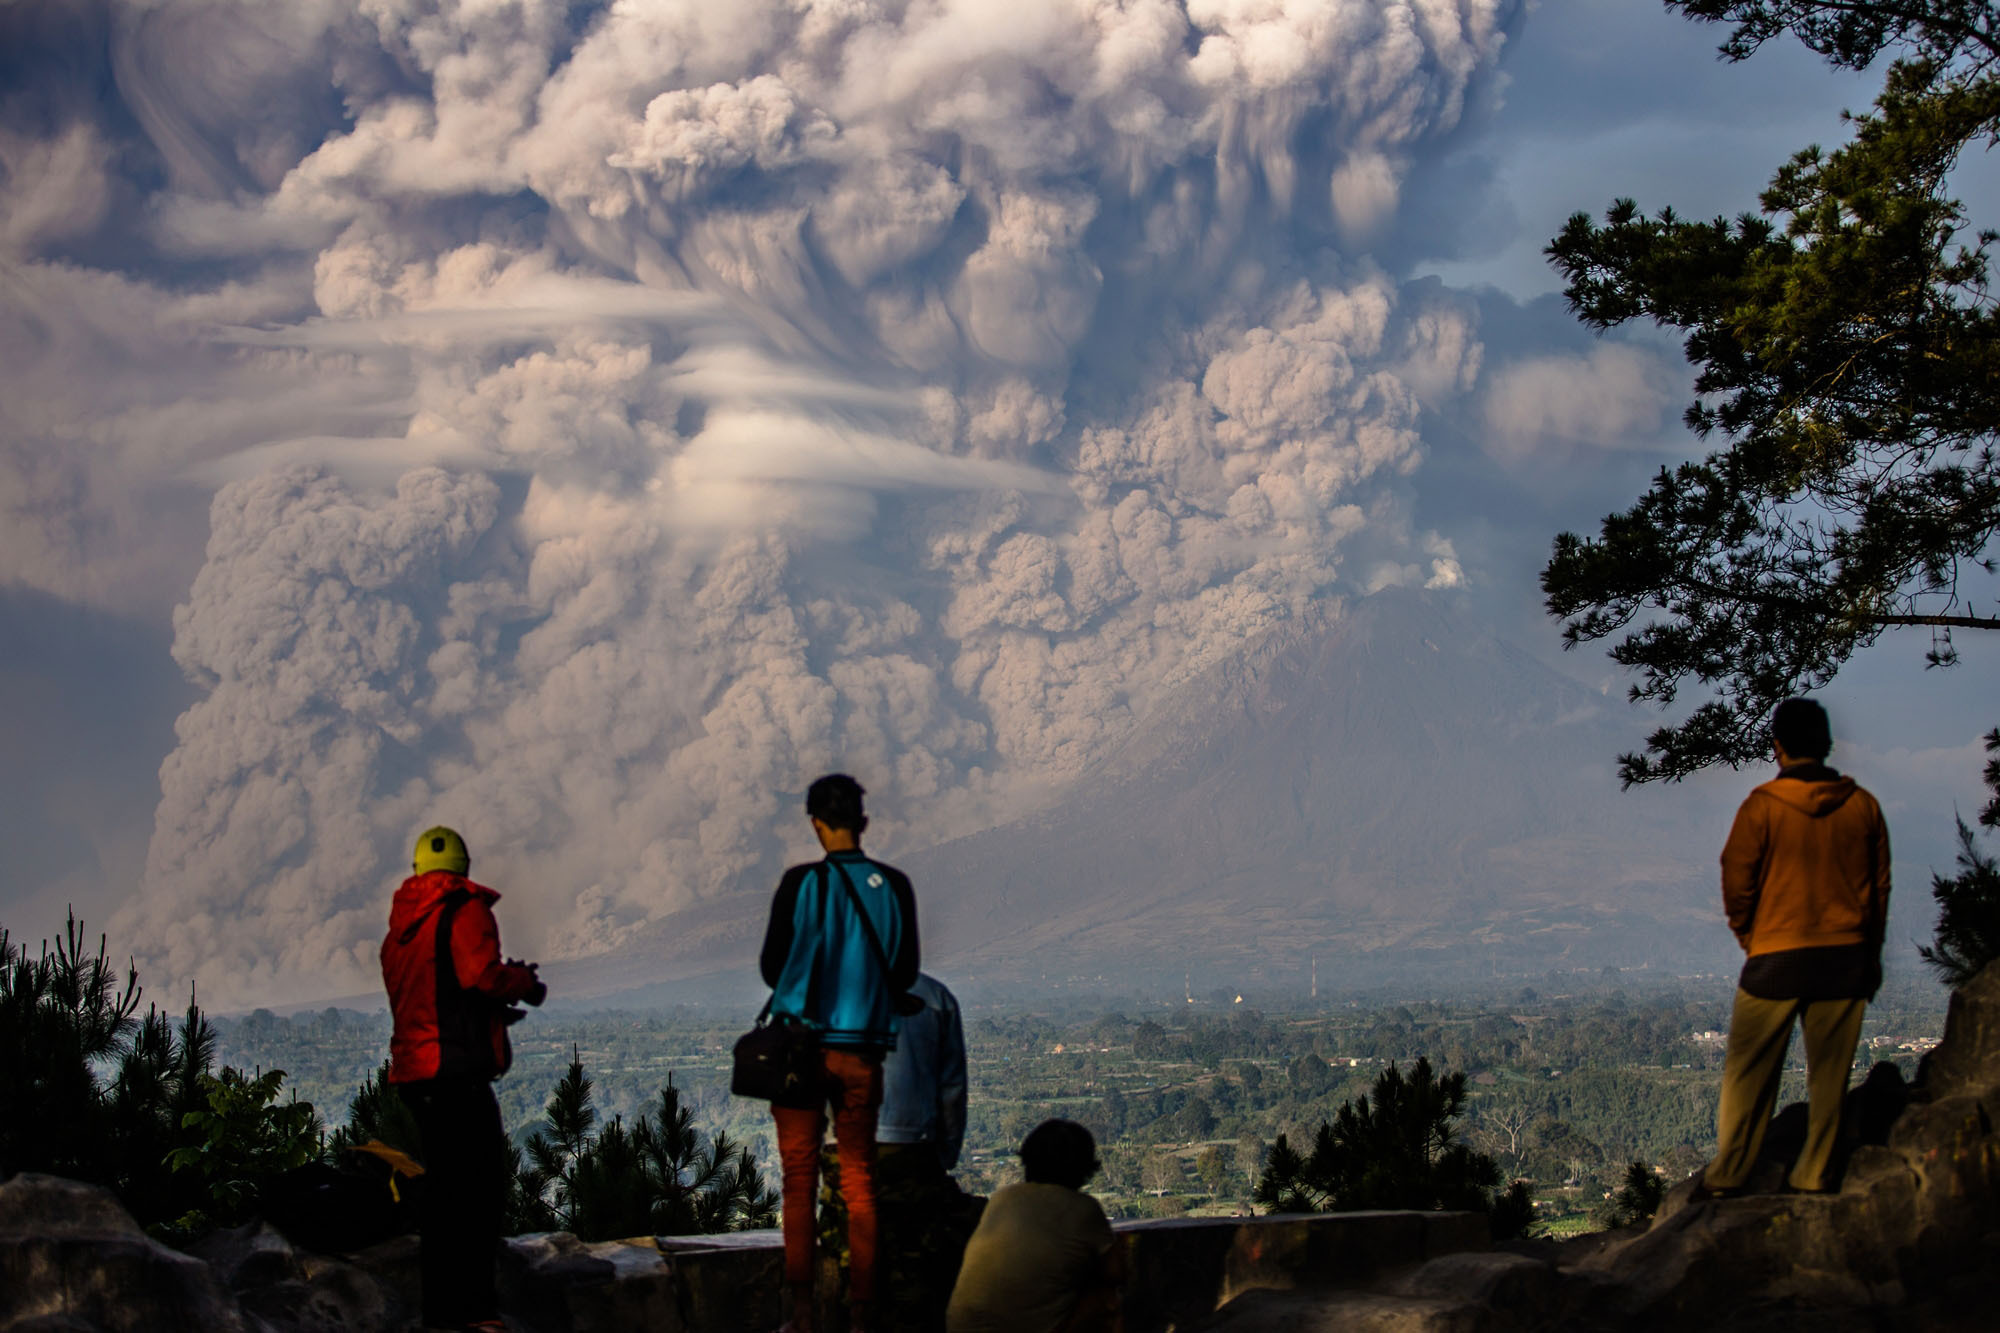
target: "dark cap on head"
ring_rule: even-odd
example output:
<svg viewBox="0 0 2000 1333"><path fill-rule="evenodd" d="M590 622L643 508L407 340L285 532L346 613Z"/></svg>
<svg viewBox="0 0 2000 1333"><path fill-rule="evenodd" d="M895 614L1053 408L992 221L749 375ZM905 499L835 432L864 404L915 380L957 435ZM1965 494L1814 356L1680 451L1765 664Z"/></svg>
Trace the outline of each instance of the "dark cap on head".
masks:
<svg viewBox="0 0 2000 1333"><path fill-rule="evenodd" d="M1026 1180L1032 1183L1048 1183L1078 1189L1099 1170L1094 1138L1086 1127L1068 1119L1048 1119L1033 1129L1021 1145L1020 1154Z"/></svg>
<svg viewBox="0 0 2000 1333"><path fill-rule="evenodd" d="M818 778L808 788L805 805L808 816L834 829L846 829L858 835L865 830L868 822L863 805L864 789L853 777L842 773L832 773Z"/></svg>
<svg viewBox="0 0 2000 1333"><path fill-rule="evenodd" d="M1769 727L1773 739L1792 759L1821 761L1827 758L1833 748L1827 712L1817 703L1804 697L1784 700L1775 710Z"/></svg>

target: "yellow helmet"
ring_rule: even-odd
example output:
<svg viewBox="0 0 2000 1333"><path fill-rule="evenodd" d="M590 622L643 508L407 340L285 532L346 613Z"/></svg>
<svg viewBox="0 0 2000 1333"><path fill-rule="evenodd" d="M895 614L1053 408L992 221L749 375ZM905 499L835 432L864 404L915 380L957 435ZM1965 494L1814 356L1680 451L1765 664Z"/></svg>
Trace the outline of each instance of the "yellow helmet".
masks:
<svg viewBox="0 0 2000 1333"><path fill-rule="evenodd" d="M463 875L469 870L469 853L461 836L453 829L443 826L436 826L423 833L416 841L413 858L413 870L418 874L441 870Z"/></svg>

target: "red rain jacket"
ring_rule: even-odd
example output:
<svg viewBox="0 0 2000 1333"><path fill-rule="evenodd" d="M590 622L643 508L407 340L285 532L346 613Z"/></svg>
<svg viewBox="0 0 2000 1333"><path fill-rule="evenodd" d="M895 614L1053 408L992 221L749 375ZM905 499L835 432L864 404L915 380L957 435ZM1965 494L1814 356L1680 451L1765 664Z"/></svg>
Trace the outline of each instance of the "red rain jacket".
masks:
<svg viewBox="0 0 2000 1333"><path fill-rule="evenodd" d="M506 1033L508 1006L531 990L535 978L525 965L502 962L497 925L490 907L501 895L451 871L433 871L406 879L394 896L388 931L381 948L381 963L393 1017L389 1082L404 1083L441 1076L499 1077L511 1065L511 1047ZM438 927L449 919L448 936Z"/></svg>

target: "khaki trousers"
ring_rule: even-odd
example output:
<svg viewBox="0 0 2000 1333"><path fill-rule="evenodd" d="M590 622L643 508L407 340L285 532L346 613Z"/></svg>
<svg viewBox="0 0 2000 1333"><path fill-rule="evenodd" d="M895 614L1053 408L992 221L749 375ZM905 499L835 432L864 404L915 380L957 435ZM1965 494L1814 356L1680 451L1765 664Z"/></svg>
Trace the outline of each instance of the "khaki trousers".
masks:
<svg viewBox="0 0 2000 1333"><path fill-rule="evenodd" d="M1844 1098L1866 1004L1864 999L1813 1000L1769 1000L1736 990L1729 1032L1718 1120L1718 1150L1702 1181L1709 1188L1731 1189L1743 1186L1757 1157L1776 1102L1794 1017L1803 1027L1809 1091L1809 1125L1804 1146L1787 1179L1793 1189L1826 1189L1826 1170L1836 1143Z"/></svg>

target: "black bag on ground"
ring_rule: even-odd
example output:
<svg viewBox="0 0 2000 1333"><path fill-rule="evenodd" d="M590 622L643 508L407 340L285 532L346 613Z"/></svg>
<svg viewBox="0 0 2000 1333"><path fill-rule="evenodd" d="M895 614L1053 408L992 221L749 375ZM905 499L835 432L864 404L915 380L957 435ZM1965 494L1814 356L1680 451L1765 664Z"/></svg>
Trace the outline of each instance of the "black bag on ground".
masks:
<svg viewBox="0 0 2000 1333"><path fill-rule="evenodd" d="M779 1106L812 1108L824 1097L818 1035L804 1025L788 1018L770 1019L768 1000L757 1018L755 1026L734 1044L731 1092L735 1095L767 1101Z"/></svg>
<svg viewBox="0 0 2000 1333"><path fill-rule="evenodd" d="M371 1179L358 1169L342 1170L316 1161L279 1175L261 1191L260 1211L266 1220L297 1247L323 1254L351 1253L410 1229L414 1219L409 1208L393 1197L387 1179Z"/></svg>

